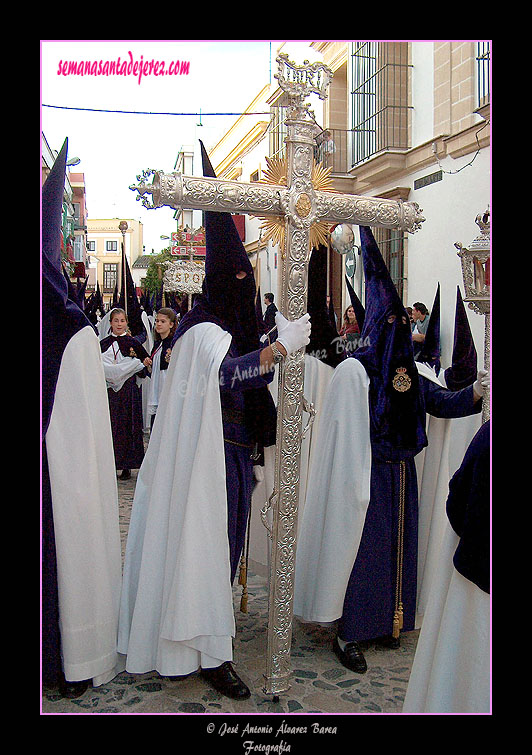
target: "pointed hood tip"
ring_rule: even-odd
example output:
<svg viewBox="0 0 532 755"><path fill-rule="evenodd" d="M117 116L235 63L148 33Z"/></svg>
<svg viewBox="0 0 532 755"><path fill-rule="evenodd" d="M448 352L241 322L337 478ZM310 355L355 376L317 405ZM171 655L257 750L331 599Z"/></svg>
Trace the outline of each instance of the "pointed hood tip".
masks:
<svg viewBox="0 0 532 755"><path fill-rule="evenodd" d="M457 284L456 295L455 320L454 330L453 349L451 364L444 372L446 384L449 389L455 391L469 386L476 380L478 357L460 288Z"/></svg>
<svg viewBox="0 0 532 755"><path fill-rule="evenodd" d="M387 310L395 310L396 314L406 315L406 310L384 260L377 243L369 226L360 226L361 249L366 289L366 303L364 323L365 327L374 325L376 320Z"/></svg>
<svg viewBox="0 0 532 755"><path fill-rule="evenodd" d="M205 274L211 289L214 284L213 279L224 272L234 275L242 270L253 277L253 268L250 261L231 214L230 212L205 211L205 231L207 251L205 262ZM202 156L202 167L204 176L217 178L203 142L199 140Z"/></svg>
<svg viewBox="0 0 532 755"><path fill-rule="evenodd" d="M57 270L61 269L60 255L61 243L61 219L68 147L68 137L66 137L42 188L41 200L42 204L42 249L43 255Z"/></svg>
<svg viewBox="0 0 532 755"><path fill-rule="evenodd" d="M202 292L196 296L193 307L182 320L174 336L174 342L196 323L207 321L214 322L232 334L234 346L240 355L249 353L259 348L259 324L256 311L256 288L254 271L231 214L214 210L206 210L204 216L206 253L205 258L205 275L202 286ZM202 155L203 174L207 176L216 177L203 143L199 139ZM246 274L243 278L236 275L243 270Z"/></svg>
<svg viewBox="0 0 532 755"><path fill-rule="evenodd" d="M200 147L201 151L202 161L202 169L203 175L208 177L217 178L215 173L203 141L199 140Z"/></svg>
<svg viewBox="0 0 532 755"><path fill-rule="evenodd" d="M349 294L351 303L353 307L355 314L357 322L361 332L363 328L365 317L365 309L360 300L358 296L354 290L347 276L345 276L345 279Z"/></svg>
<svg viewBox="0 0 532 755"><path fill-rule="evenodd" d="M416 361L425 363L434 368L437 375L439 374L441 367L440 357L441 355L440 330L440 283L438 282L433 304L430 312L427 330L421 350Z"/></svg>

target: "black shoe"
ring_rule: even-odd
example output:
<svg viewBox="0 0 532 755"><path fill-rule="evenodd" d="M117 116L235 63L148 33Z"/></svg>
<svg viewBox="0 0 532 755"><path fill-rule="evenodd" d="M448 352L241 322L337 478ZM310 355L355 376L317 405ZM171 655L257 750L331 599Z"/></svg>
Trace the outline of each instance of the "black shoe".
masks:
<svg viewBox="0 0 532 755"><path fill-rule="evenodd" d="M124 469L119 477L119 479L123 480L127 480L131 478L131 471L128 469Z"/></svg>
<svg viewBox="0 0 532 755"><path fill-rule="evenodd" d="M201 676L205 679L218 691L222 694L233 699L240 700L246 699L250 697L250 690L239 677L234 670L231 662L227 661L215 668L201 669Z"/></svg>
<svg viewBox="0 0 532 755"><path fill-rule="evenodd" d="M400 638L398 637L396 638L391 635L386 635L381 637L377 638L376 643L381 647L389 649L398 649L400 646Z"/></svg>
<svg viewBox="0 0 532 755"><path fill-rule="evenodd" d="M78 681L76 682L68 681L63 678L59 684L59 692L63 698L74 699L80 697L87 689L89 685L89 680Z"/></svg>
<svg viewBox="0 0 532 755"><path fill-rule="evenodd" d="M343 665L352 671L362 674L367 671L367 666L365 658L357 642L347 642L343 651L338 642L338 637L335 637L333 645L333 650Z"/></svg>

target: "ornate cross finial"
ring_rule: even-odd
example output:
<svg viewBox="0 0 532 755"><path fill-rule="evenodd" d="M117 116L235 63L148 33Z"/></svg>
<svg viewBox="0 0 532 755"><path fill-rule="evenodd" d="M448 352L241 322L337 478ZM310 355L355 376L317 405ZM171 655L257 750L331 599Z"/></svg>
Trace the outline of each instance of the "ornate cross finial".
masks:
<svg viewBox="0 0 532 755"><path fill-rule="evenodd" d="M280 53L276 59L278 66L278 73L273 76L277 78L280 87L292 97L301 99L311 93L317 94L320 99L325 99L327 95L327 90L333 75L332 71L324 64L319 62L310 64L306 59L301 67L288 60L288 55L285 53Z"/></svg>
<svg viewBox="0 0 532 755"><path fill-rule="evenodd" d="M137 175L137 180L140 182L139 185L130 185L128 189L139 192L136 198L136 202L142 200L142 205L148 209L155 209L158 205L154 203L150 203L145 194L149 194L153 195L156 188L154 183L150 185L146 185L146 180L159 171L152 169L147 169L142 171L142 173Z"/></svg>

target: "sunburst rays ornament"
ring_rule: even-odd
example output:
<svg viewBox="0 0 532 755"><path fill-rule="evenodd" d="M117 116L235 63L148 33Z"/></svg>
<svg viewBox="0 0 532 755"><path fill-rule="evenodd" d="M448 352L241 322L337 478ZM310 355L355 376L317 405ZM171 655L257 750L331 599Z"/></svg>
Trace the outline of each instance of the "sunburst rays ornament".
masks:
<svg viewBox="0 0 532 755"><path fill-rule="evenodd" d="M267 216L255 215L262 222L260 227L264 232L263 241L271 240L273 244L278 244L284 258L285 248L285 242L286 216ZM287 186L287 156L283 158L266 158L267 168L263 173L263 177L259 182L271 185ZM332 185L331 174L332 168L324 168L321 163L317 163L313 160L311 176L311 182L314 190L321 191L336 192ZM309 242L309 250L322 244L327 244L329 233L329 223L322 221L316 221L310 225ZM306 194L302 194L298 201L297 209L300 216L304 217L310 213L310 200Z"/></svg>

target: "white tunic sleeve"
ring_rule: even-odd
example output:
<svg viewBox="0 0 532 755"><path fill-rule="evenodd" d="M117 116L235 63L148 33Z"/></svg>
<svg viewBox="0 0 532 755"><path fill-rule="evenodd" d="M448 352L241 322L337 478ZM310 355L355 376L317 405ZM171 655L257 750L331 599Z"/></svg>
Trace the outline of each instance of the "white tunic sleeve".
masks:
<svg viewBox="0 0 532 755"><path fill-rule="evenodd" d="M107 387L111 387L114 391L118 392L129 378L134 375L142 369L143 365L140 359L126 356L121 353L116 343L112 343L108 350L102 354L102 360Z"/></svg>

